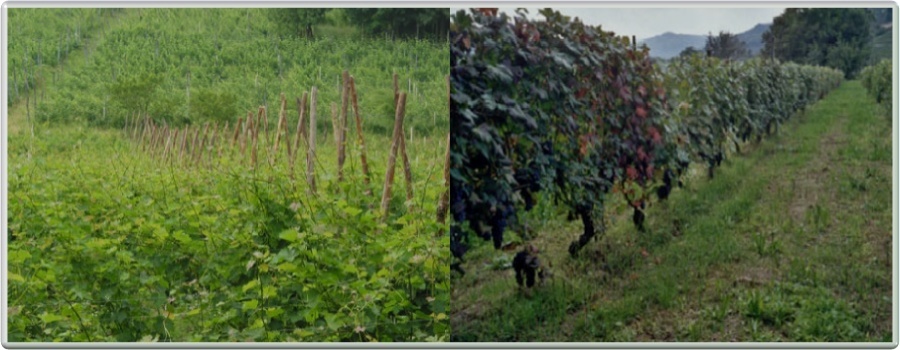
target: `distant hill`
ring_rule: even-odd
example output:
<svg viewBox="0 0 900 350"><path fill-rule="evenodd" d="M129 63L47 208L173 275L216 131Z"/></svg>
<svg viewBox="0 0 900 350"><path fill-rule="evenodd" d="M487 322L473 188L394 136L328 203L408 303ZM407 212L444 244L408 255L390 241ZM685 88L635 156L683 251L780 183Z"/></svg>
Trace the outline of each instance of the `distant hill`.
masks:
<svg viewBox="0 0 900 350"><path fill-rule="evenodd" d="M702 49L705 45L706 39L706 35L678 34L671 32L668 32L639 41L639 44L646 44L650 49L650 55L653 57L668 59L676 56L686 48L692 46L698 49Z"/></svg>
<svg viewBox="0 0 900 350"><path fill-rule="evenodd" d="M740 40L745 42L752 55L757 55L761 51L764 46L762 35L770 28L771 24L758 24L749 30L736 35Z"/></svg>
<svg viewBox="0 0 900 350"><path fill-rule="evenodd" d="M668 59L676 56L686 48L692 46L701 51L705 45L707 36L705 35L679 34L671 32L667 32L662 34L639 41L639 44L646 44L650 49L650 55L653 57ZM748 48L754 56L763 48L762 34L767 31L771 24L759 24L744 32L736 34L738 38L746 43Z"/></svg>

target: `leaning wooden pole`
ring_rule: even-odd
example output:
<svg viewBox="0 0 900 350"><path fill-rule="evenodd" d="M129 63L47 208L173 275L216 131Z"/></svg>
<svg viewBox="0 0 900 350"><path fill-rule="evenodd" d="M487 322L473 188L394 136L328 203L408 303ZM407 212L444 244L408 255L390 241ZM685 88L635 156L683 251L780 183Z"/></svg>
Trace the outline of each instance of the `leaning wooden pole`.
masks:
<svg viewBox="0 0 900 350"><path fill-rule="evenodd" d="M230 145L230 147L232 150L234 149L239 135L242 127L243 118L239 116L237 123L236 123L234 131Z"/></svg>
<svg viewBox="0 0 900 350"><path fill-rule="evenodd" d="M369 171L366 154L364 137L362 129L357 97L357 92L355 86L354 78L351 76L349 79L350 91L354 113L355 115L357 136L360 150L360 157L364 179L365 189L365 195L371 195Z"/></svg>
<svg viewBox="0 0 900 350"><path fill-rule="evenodd" d="M274 143L272 144L272 148L270 162L276 161L277 156L277 152L278 146L281 140L281 134L284 127L286 115L286 99L284 94L282 92L281 97L281 103L278 122L275 130Z"/></svg>
<svg viewBox="0 0 900 350"><path fill-rule="evenodd" d="M406 94L402 92L399 96L396 111L394 129L392 135L392 144L389 156L388 163L383 190L381 205L382 217L382 222L386 222L388 216L389 204L393 182L397 154L399 150L402 136L402 124L405 111Z"/></svg>
<svg viewBox="0 0 900 350"><path fill-rule="evenodd" d="M313 87L310 96L310 109L309 132L308 142L307 165L307 174L308 192L312 194L316 194L314 166L315 160L316 132L317 87Z"/></svg>
<svg viewBox="0 0 900 350"><path fill-rule="evenodd" d="M399 138L400 144L400 152L402 159L403 166L404 176L406 187L406 191L408 206L410 210L414 207L412 203L414 197L413 190L412 175L407 152L406 145L405 137L401 133L401 137Z"/></svg>

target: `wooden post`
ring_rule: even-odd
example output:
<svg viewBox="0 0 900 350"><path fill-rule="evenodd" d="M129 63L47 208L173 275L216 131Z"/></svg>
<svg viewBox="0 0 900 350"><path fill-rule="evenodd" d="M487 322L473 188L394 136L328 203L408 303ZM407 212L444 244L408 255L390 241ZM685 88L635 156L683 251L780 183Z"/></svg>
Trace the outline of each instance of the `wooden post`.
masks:
<svg viewBox="0 0 900 350"><path fill-rule="evenodd" d="M275 133L275 137L274 142L272 146L272 159L277 158L277 149L279 144L281 140L281 134L284 127L286 115L286 101L285 96L282 92L281 97L281 109L280 107L279 117Z"/></svg>
<svg viewBox="0 0 900 350"><path fill-rule="evenodd" d="M395 121L392 137L392 144L389 156L388 163L382 197L381 208L383 215L382 222L386 222L388 217L389 203L393 182L396 159L399 149L402 136L402 124L405 111L406 94L402 92L399 96L396 110Z"/></svg>
<svg viewBox="0 0 900 350"><path fill-rule="evenodd" d="M355 86L354 78L351 76L349 80L353 109L355 114L357 135L358 135L358 141L360 149L360 155L362 168L364 177L365 191L366 196L372 194L370 187L370 179L366 155L364 138L362 130L357 97L357 92Z"/></svg>
<svg viewBox="0 0 900 350"><path fill-rule="evenodd" d="M290 171L291 177L293 177L294 165L297 154L300 154L301 139L303 144L308 146L304 132L305 128L304 121L306 106L306 102L308 98L307 92L304 92L302 98L297 98L298 114L298 122L295 133L294 144L294 154L290 158Z"/></svg>
<svg viewBox="0 0 900 350"><path fill-rule="evenodd" d="M307 115L309 95L305 90L301 98L297 100L298 112L299 117L298 120L298 127L299 134L303 139L305 145L308 138L309 129L306 124L304 119ZM295 140L295 147L297 143Z"/></svg>
<svg viewBox="0 0 900 350"><path fill-rule="evenodd" d="M310 113L308 145L307 162L307 172L308 192L312 194L316 193L314 170L316 138L316 119L317 111L316 113L317 101L317 88L313 87L310 94Z"/></svg>
<svg viewBox="0 0 900 350"><path fill-rule="evenodd" d="M243 118L239 116L237 123L236 123L230 147L233 150L237 141L239 134L241 130Z"/></svg>
<svg viewBox="0 0 900 350"><path fill-rule="evenodd" d="M406 149L406 143L405 139L402 134L399 140L400 144L399 146L400 150L399 150L402 157L403 166L406 189L407 201L410 202L414 199L413 190L412 175ZM409 203L408 206L410 210L413 208L413 204Z"/></svg>
<svg viewBox="0 0 900 350"><path fill-rule="evenodd" d="M346 131L349 94L349 72L344 69L342 76L342 90L341 103L342 101L340 120L339 125L340 129L339 133L338 156L338 182L343 181L343 167L346 157Z"/></svg>

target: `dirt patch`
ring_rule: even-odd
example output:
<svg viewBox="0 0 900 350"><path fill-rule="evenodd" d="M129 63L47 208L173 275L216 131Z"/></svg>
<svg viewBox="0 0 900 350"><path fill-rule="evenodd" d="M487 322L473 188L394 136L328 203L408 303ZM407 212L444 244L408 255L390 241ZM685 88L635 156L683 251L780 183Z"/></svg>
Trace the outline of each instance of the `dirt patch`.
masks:
<svg viewBox="0 0 900 350"><path fill-rule="evenodd" d="M774 279L775 273L769 268L765 266L752 266L742 270L740 274L735 276L735 280L733 282L735 285L762 286L766 285Z"/></svg>
<svg viewBox="0 0 900 350"><path fill-rule="evenodd" d="M776 188L786 188L795 195L788 206L789 216L796 222L804 222L807 210L820 201L820 195L830 195L832 191L823 191L827 180L833 172L831 165L836 156L837 150L846 143L844 131L846 118L839 118L837 122L827 134L822 137L817 148L818 152L804 169L791 177L789 185L779 184Z"/></svg>

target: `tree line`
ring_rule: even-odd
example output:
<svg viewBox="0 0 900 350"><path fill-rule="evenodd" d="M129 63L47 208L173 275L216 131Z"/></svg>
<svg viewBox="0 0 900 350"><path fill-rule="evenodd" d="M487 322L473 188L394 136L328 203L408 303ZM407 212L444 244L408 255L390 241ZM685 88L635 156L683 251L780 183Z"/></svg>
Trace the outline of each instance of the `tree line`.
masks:
<svg viewBox="0 0 900 350"><path fill-rule="evenodd" d="M839 8L789 8L782 14L774 18L772 25L763 35L764 46L759 56L803 64L824 66L842 70L847 78L854 78L862 68L871 63L871 56L873 37L883 29L878 24L891 22L891 9ZM723 59L745 59L751 57L746 44L734 34L722 30L718 35L710 34L702 51L690 46L680 53L682 57L705 52L706 55Z"/></svg>

